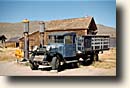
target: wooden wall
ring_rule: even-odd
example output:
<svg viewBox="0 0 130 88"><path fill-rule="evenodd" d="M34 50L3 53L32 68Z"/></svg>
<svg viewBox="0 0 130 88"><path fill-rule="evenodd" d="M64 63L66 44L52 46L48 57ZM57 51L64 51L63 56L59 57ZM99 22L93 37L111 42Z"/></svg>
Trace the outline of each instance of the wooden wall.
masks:
<svg viewBox="0 0 130 88"><path fill-rule="evenodd" d="M83 35L88 35L86 34L87 32L83 29L79 29L81 30L76 29L72 29L72 30L67 31L69 30L65 31L67 30L62 30L56 31L58 30L53 31L55 30L51 31L47 31L45 34L44 41L45 39L44 44L46 44L48 43L48 34L58 32L76 32L76 34L80 36Z"/></svg>
<svg viewBox="0 0 130 88"><path fill-rule="evenodd" d="M7 47L16 48L16 42L7 42L5 43L5 47L9 48Z"/></svg>
<svg viewBox="0 0 130 88"><path fill-rule="evenodd" d="M37 46L35 45L39 46L40 39L40 35L39 32L36 32L29 35L29 47L30 49L35 46ZM20 39L19 44L20 48L24 48L24 37Z"/></svg>

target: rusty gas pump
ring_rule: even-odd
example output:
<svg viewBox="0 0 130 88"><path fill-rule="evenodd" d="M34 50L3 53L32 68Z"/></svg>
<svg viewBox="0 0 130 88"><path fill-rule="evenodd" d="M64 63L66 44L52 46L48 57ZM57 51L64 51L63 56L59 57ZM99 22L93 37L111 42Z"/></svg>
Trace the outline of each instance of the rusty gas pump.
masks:
<svg viewBox="0 0 130 88"><path fill-rule="evenodd" d="M29 58L29 33L28 35L29 31L29 20L25 19L24 21L23 19L24 27L24 34L23 32L24 36L24 57L23 61L27 61Z"/></svg>
<svg viewBox="0 0 130 88"><path fill-rule="evenodd" d="M42 20L40 23L39 21L40 27L39 31L40 33L40 47L43 47L44 43L44 39L45 33L44 35L45 29L45 24Z"/></svg>

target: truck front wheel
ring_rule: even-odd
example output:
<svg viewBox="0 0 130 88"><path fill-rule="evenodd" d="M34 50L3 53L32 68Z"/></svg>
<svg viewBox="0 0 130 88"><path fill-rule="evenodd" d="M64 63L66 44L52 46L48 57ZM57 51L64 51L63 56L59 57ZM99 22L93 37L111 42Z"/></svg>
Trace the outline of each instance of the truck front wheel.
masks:
<svg viewBox="0 0 130 88"><path fill-rule="evenodd" d="M59 71L60 69L60 57L57 55L53 57L51 62L52 70L56 70Z"/></svg>
<svg viewBox="0 0 130 88"><path fill-rule="evenodd" d="M34 63L30 63L30 66L32 70L38 70L38 65L37 65Z"/></svg>

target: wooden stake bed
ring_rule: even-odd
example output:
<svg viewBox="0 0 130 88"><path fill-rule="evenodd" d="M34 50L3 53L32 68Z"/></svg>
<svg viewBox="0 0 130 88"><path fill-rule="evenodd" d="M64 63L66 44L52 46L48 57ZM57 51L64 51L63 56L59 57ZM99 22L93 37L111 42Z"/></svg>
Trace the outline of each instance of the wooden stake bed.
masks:
<svg viewBox="0 0 130 88"><path fill-rule="evenodd" d="M82 51L96 51L109 50L109 43L110 39L109 41L109 36L103 35L86 35L88 36L77 37L77 44L76 42L77 46L77 50Z"/></svg>

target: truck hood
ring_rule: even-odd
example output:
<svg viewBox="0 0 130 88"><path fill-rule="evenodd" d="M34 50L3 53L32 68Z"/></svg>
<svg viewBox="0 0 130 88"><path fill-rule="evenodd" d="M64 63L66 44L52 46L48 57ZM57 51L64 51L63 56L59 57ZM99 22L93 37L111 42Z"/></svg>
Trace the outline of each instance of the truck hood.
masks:
<svg viewBox="0 0 130 88"><path fill-rule="evenodd" d="M63 46L63 44L50 44L48 45L44 45L46 46L46 50L49 51L51 49L56 49L57 47L57 49Z"/></svg>

